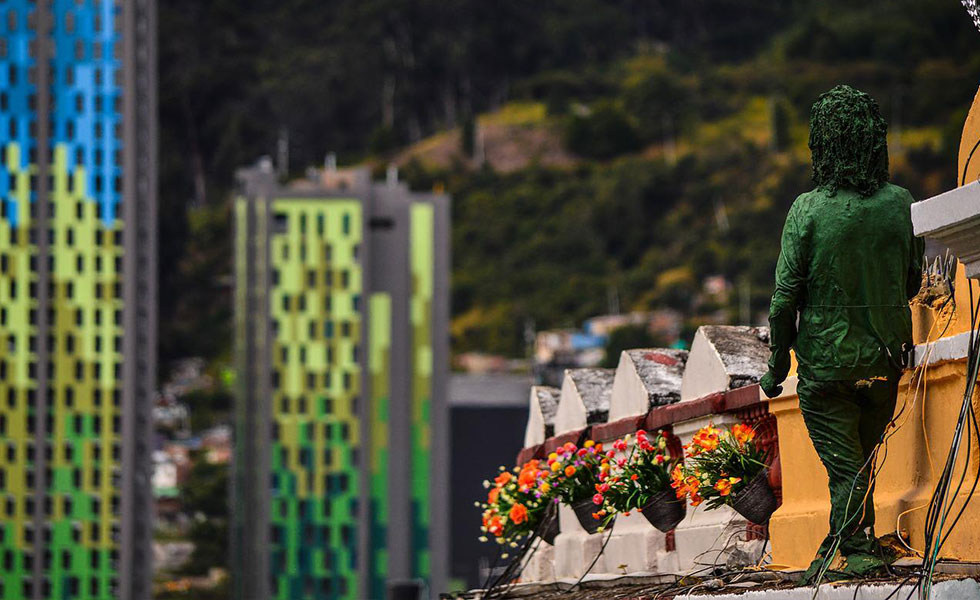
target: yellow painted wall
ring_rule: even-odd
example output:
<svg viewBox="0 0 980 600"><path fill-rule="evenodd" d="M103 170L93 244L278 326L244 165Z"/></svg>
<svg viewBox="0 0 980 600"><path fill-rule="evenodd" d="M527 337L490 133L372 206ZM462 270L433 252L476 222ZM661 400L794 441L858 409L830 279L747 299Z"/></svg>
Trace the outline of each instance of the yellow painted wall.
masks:
<svg viewBox="0 0 980 600"><path fill-rule="evenodd" d="M900 515L898 527L909 532L913 549L924 546L923 529L926 507L933 490L935 475L943 467L961 403L966 377L964 359L926 367L924 376L925 390L909 390L910 373L906 373L899 394L898 427L890 434L875 493L878 536L894 531ZM811 561L818 546L828 531L829 497L826 474L809 440L795 395L771 400L770 408L777 418L783 489L783 504L770 521L770 531L774 565L803 568ZM925 342L928 334L934 340L950 319L946 337L969 330L969 284L960 266L956 279L957 311L951 315L922 306L912 307L916 343ZM980 498L975 498L945 545L942 557L980 561ZM980 178L980 148L964 171L967 158L980 139L980 97L978 93L965 124L959 156L959 180L969 182ZM969 466L965 495L979 465ZM974 298L980 297L980 285L974 283Z"/></svg>

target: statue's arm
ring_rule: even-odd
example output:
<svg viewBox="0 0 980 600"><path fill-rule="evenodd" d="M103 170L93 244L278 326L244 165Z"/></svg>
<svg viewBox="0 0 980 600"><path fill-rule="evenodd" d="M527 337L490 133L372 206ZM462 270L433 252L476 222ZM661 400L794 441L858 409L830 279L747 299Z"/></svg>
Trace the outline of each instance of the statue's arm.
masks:
<svg viewBox="0 0 980 600"><path fill-rule="evenodd" d="M775 289L771 302L769 319L770 327L770 357L768 363L768 372L760 383L763 390L770 398L781 392L780 384L785 380L791 365L790 351L797 337L797 312L805 293L806 271L808 262L804 254L797 206L795 202L789 213L782 233L780 254L777 263L775 277Z"/></svg>

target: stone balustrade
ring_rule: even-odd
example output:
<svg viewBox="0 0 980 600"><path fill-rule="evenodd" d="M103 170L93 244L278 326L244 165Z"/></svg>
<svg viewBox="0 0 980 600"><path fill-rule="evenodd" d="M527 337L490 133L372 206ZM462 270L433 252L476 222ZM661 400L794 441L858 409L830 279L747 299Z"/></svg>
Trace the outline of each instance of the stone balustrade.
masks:
<svg viewBox="0 0 980 600"><path fill-rule="evenodd" d="M768 332L766 328L707 326L699 328L690 352L673 349L638 349L623 351L616 369L567 369L561 389L535 387L531 393L525 446L518 458L519 462L542 457L568 441L581 445L587 438L607 443L641 429L665 431L676 454L701 426L749 422L759 427L761 443L772 451L771 483L779 484L779 467L774 423L756 384L766 367ZM587 534L569 507L562 506L559 511L560 532L553 548L542 543L523 572L523 581L538 581L581 576L592 564L591 573L668 573L694 571L706 564L755 562L761 554L766 537L766 527L750 524L727 508L710 511L689 508L687 517L675 530L664 534L652 527L641 514L619 515L610 533Z"/></svg>

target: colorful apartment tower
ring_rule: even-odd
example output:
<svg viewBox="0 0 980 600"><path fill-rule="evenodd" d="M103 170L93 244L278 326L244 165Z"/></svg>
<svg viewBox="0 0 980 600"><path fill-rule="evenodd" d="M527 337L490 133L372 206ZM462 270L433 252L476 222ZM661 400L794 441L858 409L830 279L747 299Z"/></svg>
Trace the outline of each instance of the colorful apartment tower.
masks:
<svg viewBox="0 0 980 600"><path fill-rule="evenodd" d="M418 585L433 592L443 590L447 570L448 456L447 418L449 223L448 197L413 193L399 183L374 184L363 170L342 176L329 169L314 183L280 188L269 162L240 172L241 194L235 203L235 310L238 380L233 487L232 566L236 600L385 599L390 587Z"/></svg>
<svg viewBox="0 0 980 600"><path fill-rule="evenodd" d="M149 481L150 406L155 379L155 160L155 14L152 0L0 0L0 599L149 599L151 512Z"/></svg>

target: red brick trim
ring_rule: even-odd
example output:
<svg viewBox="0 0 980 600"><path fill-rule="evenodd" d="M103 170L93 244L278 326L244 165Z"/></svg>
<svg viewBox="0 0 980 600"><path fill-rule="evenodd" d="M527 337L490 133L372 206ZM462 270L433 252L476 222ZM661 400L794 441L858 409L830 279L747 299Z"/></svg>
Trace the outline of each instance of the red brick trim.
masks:
<svg viewBox="0 0 980 600"><path fill-rule="evenodd" d="M579 446L587 439L591 431L591 427L587 427L583 429L571 431L558 435L548 439L544 442L544 454L546 455L555 451L558 447L570 442Z"/></svg>
<svg viewBox="0 0 980 600"><path fill-rule="evenodd" d="M598 442L606 442L620 438L627 434L631 434L643 427L644 421L647 415L637 415L623 418L609 423L601 424L597 424L592 427L592 438Z"/></svg>
<svg viewBox="0 0 980 600"><path fill-rule="evenodd" d="M544 447L544 443L524 448L518 453L516 465L523 465L533 459L541 459L545 457Z"/></svg>

